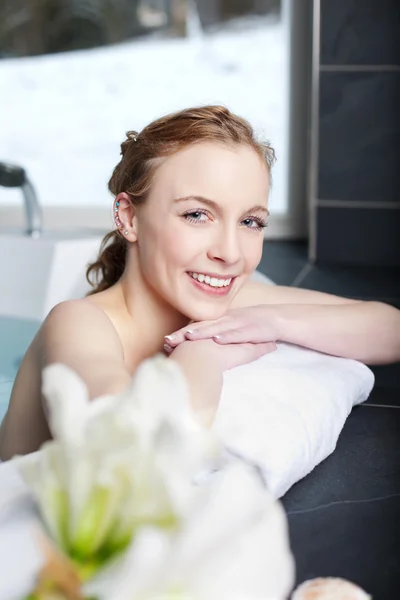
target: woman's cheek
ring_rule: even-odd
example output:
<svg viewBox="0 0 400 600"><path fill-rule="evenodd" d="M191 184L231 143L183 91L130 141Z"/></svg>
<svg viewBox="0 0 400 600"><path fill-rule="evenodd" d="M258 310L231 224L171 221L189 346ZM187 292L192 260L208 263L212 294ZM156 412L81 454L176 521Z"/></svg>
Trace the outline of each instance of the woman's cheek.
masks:
<svg viewBox="0 0 400 600"><path fill-rule="evenodd" d="M174 258L174 262L185 263L203 252L207 253L207 247L206 236L195 235L193 231L191 231L187 228L189 230L178 232L174 235L169 236L168 245L170 249L170 256Z"/></svg>
<svg viewBox="0 0 400 600"><path fill-rule="evenodd" d="M251 272L256 269L261 260L263 251L263 243L264 237L262 233L260 233L260 239L251 240L244 244L244 253L246 268L246 272ZM250 232L251 234L255 236L254 232Z"/></svg>

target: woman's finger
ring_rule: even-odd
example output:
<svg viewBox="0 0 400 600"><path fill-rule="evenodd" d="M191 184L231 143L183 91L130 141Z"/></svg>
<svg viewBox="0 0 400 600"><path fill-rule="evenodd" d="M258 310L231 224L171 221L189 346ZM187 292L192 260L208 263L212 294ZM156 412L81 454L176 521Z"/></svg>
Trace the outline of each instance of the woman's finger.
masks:
<svg viewBox="0 0 400 600"><path fill-rule="evenodd" d="M204 321L193 323L182 328L168 335L164 338L166 344L173 348L182 343L187 339L195 339L193 338L186 337L188 332L195 332L200 328L210 326L218 321L213 321ZM201 339L201 338L195 338L197 339Z"/></svg>
<svg viewBox="0 0 400 600"><path fill-rule="evenodd" d="M265 341L265 330L263 333L258 327L250 326L239 328L223 331L213 336L214 341L220 344L249 343L258 344L274 342L276 340Z"/></svg>
<svg viewBox="0 0 400 600"><path fill-rule="evenodd" d="M221 319L221 320L216 321L209 324L204 323L198 324L201 326L194 328L188 327L185 334L185 338L188 340L195 341L203 339L214 338L215 336L222 335L234 330L241 325L233 320L225 320Z"/></svg>

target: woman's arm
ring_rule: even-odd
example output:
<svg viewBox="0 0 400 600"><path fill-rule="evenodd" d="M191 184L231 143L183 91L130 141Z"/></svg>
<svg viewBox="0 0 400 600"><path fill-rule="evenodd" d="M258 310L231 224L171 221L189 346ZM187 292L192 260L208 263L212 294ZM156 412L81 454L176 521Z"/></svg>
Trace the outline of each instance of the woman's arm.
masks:
<svg viewBox="0 0 400 600"><path fill-rule="evenodd" d="M400 311L393 307L379 302L359 302L351 304L325 305L277 305L260 307L260 318L263 312L267 320L272 309L276 323L278 340L302 346L319 351L338 356L356 359L369 365L386 364L400 361Z"/></svg>
<svg viewBox="0 0 400 600"><path fill-rule="evenodd" d="M197 420L205 427L210 427L213 421L219 403L222 387L222 371L219 365L211 359L210 344L217 345L211 339L195 343L191 342L181 343L169 357L179 364L188 382L190 392L192 409Z"/></svg>
<svg viewBox="0 0 400 600"><path fill-rule="evenodd" d="M268 341L278 341L290 343L333 355L356 359L367 364L386 364L400 361L400 311L392 306L379 302L366 302L339 297L314 291L252 283L241 291L225 316L213 322L195 323L169 336L168 342L173 348L186 339L195 340L213 338L220 344L251 342L255 344Z"/></svg>
<svg viewBox="0 0 400 600"><path fill-rule="evenodd" d="M237 307L260 305L266 304L265 317L267 323L271 317L268 308L272 309L277 329L278 340L303 346L330 354L356 359L368 364L382 364L400 361L400 311L389 305L379 302L367 302L312 290L281 286L267 285L263 283L250 281L239 293L234 302Z"/></svg>

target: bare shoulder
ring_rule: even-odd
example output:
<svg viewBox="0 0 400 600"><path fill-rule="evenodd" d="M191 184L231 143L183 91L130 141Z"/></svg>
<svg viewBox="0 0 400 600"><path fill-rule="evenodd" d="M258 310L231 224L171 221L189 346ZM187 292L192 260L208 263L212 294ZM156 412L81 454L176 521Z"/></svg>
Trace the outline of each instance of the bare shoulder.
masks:
<svg viewBox="0 0 400 600"><path fill-rule="evenodd" d="M116 335L115 329L110 319L105 312L95 303L87 299L77 299L64 301L54 306L47 316L43 324L43 328L51 330L53 326L60 328L69 330L69 326L72 326L72 333L78 331L80 335L84 335L87 330L100 327L100 332L110 333L114 332Z"/></svg>
<svg viewBox="0 0 400 600"><path fill-rule="evenodd" d="M93 321L97 322L101 321L105 323L109 322L109 319L104 311L94 302L86 298L81 299L67 300L54 306L48 314L43 324L60 321L60 323L70 319L88 319L89 323Z"/></svg>
<svg viewBox="0 0 400 600"><path fill-rule="evenodd" d="M75 351L78 355L84 353L96 354L101 353L111 353L115 356L123 357L123 348L117 332L112 322L106 313L93 302L87 299L69 300L62 302L54 307L47 316L40 330L40 335L43 347L48 352L57 354L57 349L61 348L67 353Z"/></svg>
<svg viewBox="0 0 400 600"><path fill-rule="evenodd" d="M66 301L55 306L49 314L42 326L41 337L38 341L38 352L40 356L40 368L53 363L61 363L69 367L77 373L86 384L90 398L95 398L102 394L119 392L129 381L130 377L126 364L124 349L121 339L111 319L103 309L94 302L88 299Z"/></svg>
<svg viewBox="0 0 400 600"><path fill-rule="evenodd" d="M102 394L119 392L130 380L129 374L125 368L123 348L117 332L107 314L93 302L84 299L65 301L55 306L47 316L23 359L15 381L8 410L0 429L0 455L3 460L17 454L23 454L36 450L50 435L41 394L42 386L42 372L45 366L54 363L62 363L74 370L85 383L90 398L96 398Z"/></svg>
<svg viewBox="0 0 400 600"><path fill-rule="evenodd" d="M262 304L328 304L332 305L339 304L349 304L359 302L356 300L317 291L286 286L271 285L256 281L248 281L239 292L232 303L232 308L240 308Z"/></svg>

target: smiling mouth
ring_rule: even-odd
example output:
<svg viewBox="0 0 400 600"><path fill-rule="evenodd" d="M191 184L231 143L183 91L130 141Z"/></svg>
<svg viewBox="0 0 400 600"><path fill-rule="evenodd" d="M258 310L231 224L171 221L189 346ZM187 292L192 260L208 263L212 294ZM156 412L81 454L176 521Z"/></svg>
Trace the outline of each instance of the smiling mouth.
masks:
<svg viewBox="0 0 400 600"><path fill-rule="evenodd" d="M199 289L213 295L224 295L228 294L236 277L220 278L214 277L207 275L194 272L187 272L188 275L195 286Z"/></svg>

